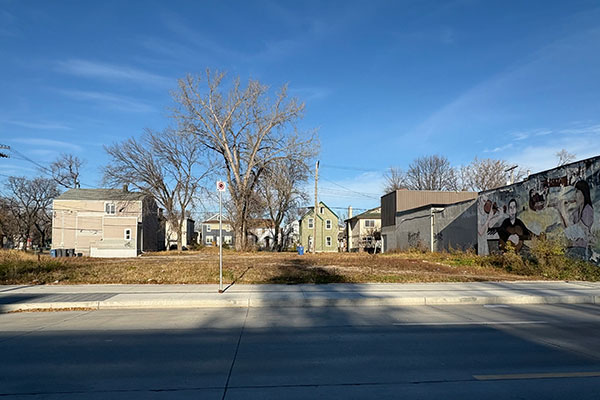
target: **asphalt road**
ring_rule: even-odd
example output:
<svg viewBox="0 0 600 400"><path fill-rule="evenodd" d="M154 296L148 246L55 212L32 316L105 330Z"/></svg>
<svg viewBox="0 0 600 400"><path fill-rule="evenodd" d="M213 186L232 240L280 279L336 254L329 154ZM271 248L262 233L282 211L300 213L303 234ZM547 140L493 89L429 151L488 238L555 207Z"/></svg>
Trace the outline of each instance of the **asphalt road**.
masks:
<svg viewBox="0 0 600 400"><path fill-rule="evenodd" d="M23 399L304 399L316 398L339 399L412 399L600 399L600 305L556 305L552 306L441 306L334 308L278 308L46 312L0 314L0 398Z"/></svg>

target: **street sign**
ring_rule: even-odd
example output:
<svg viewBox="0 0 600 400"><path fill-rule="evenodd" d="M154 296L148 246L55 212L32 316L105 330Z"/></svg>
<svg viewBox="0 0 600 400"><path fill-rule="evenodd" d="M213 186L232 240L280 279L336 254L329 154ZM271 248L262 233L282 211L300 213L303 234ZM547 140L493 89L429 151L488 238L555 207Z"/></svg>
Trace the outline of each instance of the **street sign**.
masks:
<svg viewBox="0 0 600 400"><path fill-rule="evenodd" d="M225 182L221 181L217 181L217 190L220 192L224 192L226 190L226 186Z"/></svg>

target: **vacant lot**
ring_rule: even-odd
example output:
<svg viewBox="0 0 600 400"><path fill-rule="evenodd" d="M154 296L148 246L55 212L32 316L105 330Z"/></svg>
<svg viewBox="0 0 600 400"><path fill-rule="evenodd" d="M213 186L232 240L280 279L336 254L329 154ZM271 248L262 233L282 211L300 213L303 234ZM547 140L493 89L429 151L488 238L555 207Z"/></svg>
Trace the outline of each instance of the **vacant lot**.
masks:
<svg viewBox="0 0 600 400"><path fill-rule="evenodd" d="M452 254L442 253L407 253L378 255L338 253L300 256L294 253L271 253L267 252L245 253L226 251L224 255L224 283L325 283L348 282L352 283L373 282L458 282L537 279L582 279L597 280L598 275L594 271L598 267L590 266L592 273L574 275L571 271L568 276L552 275L530 268L516 268L504 259L494 259L463 253ZM206 249L200 252L172 252L149 254L135 258L111 259L75 258L54 259L42 255L38 262L37 256L16 251L0 251L0 284L23 284L142 283L154 284L167 283L217 283L219 278L218 252L214 249Z"/></svg>

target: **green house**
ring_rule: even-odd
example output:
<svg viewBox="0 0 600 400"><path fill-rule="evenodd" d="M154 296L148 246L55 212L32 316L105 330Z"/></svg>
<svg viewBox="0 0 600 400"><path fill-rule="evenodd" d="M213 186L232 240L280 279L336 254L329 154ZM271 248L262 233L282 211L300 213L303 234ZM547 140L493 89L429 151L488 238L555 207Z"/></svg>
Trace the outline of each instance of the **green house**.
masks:
<svg viewBox="0 0 600 400"><path fill-rule="evenodd" d="M329 207L320 201L315 222L314 207L309 207L307 212L301 218L299 222L300 244L305 247L305 252L313 251L313 243L316 243L316 252L338 252L338 234L339 230L338 225L339 218ZM313 241L314 229L316 223L316 241Z"/></svg>

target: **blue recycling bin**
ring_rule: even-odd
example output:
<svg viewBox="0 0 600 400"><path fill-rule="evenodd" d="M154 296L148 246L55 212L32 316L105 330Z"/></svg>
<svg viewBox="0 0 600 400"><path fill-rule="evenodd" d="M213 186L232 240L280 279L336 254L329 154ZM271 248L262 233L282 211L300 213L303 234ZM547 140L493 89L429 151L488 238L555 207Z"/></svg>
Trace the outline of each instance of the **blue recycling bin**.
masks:
<svg viewBox="0 0 600 400"><path fill-rule="evenodd" d="M298 255L304 255L304 247L302 246L297 246Z"/></svg>
<svg viewBox="0 0 600 400"><path fill-rule="evenodd" d="M54 258L58 255L55 253L57 253L56 249L51 249L50 251L50 255L53 259Z"/></svg>

